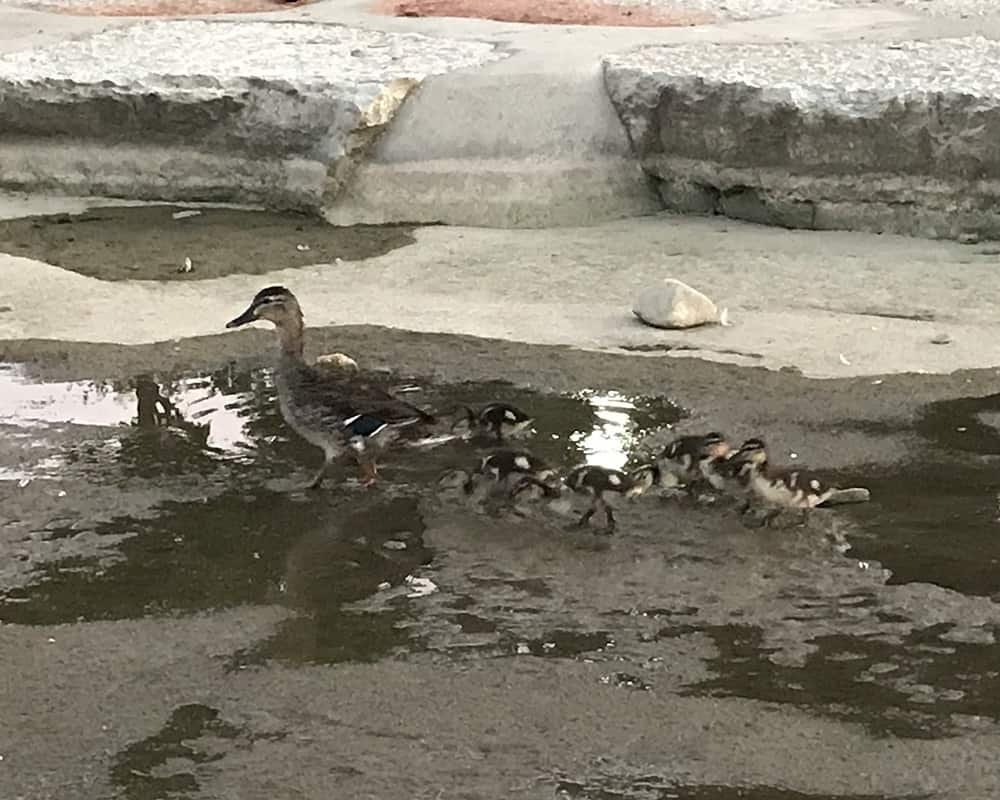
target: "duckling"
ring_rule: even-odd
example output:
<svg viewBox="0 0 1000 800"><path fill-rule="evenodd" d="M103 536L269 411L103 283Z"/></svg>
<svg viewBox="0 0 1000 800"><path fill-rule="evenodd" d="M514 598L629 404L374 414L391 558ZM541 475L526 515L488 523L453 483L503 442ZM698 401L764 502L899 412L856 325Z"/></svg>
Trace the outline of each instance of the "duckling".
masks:
<svg viewBox="0 0 1000 800"><path fill-rule="evenodd" d="M355 375L360 373L360 368L357 362L351 357L344 353L336 352L334 353L321 355L316 358L315 363L329 369L335 369L342 370Z"/></svg>
<svg viewBox="0 0 1000 800"><path fill-rule="evenodd" d="M744 496L748 490L741 474L744 464L738 450L730 450L724 454L705 460L701 466L701 471L709 485L713 489L721 494L739 496Z"/></svg>
<svg viewBox="0 0 1000 800"><path fill-rule="evenodd" d="M592 500L590 507L584 512L577 523L578 527L584 527L599 510L605 516L605 533L612 534L616 526L613 510L604 496L609 492L616 493L626 497L634 497L641 494L659 479L658 468L653 465L647 465L629 473L614 469L591 465L583 465L572 470L565 478L566 485L575 492L589 495Z"/></svg>
<svg viewBox="0 0 1000 800"><path fill-rule="evenodd" d="M303 358L304 324L300 306L294 294L283 286L269 286L257 293L246 310L225 326L232 329L260 320L271 322L277 334L280 355L274 373L281 413L286 422L304 439L324 451L324 462L307 488L319 488L331 463L345 451L351 452L359 466L362 485L373 486L377 479L376 457L381 451L405 435L420 435L436 421L432 415L393 396L381 388L342 371L308 365Z"/></svg>
<svg viewBox="0 0 1000 800"><path fill-rule="evenodd" d="M533 418L518 408L510 404L501 402L491 402L477 411L467 406L460 407L461 416L452 427L453 431L464 429L471 434L481 433L493 436L499 442L527 431L533 422Z"/></svg>
<svg viewBox="0 0 1000 800"><path fill-rule="evenodd" d="M731 460L732 468L739 477L750 494L768 506L780 508L808 509L846 502L864 502L870 498L868 491L862 487L845 489L824 485L818 478L800 470L775 470L770 465L765 442L759 438L751 438L744 442Z"/></svg>
<svg viewBox="0 0 1000 800"><path fill-rule="evenodd" d="M723 458L730 452L730 445L721 433L714 431L703 435L689 435L678 437L665 447L656 460L661 473L661 481L672 486L682 485L691 488L702 482L708 481L710 476L709 465L713 460Z"/></svg>
<svg viewBox="0 0 1000 800"><path fill-rule="evenodd" d="M483 458L478 471L479 475L492 479L500 489L505 489L511 498L532 487L539 488L546 497L555 497L560 494L558 486L558 473L548 463L526 450L501 449L495 451Z"/></svg>

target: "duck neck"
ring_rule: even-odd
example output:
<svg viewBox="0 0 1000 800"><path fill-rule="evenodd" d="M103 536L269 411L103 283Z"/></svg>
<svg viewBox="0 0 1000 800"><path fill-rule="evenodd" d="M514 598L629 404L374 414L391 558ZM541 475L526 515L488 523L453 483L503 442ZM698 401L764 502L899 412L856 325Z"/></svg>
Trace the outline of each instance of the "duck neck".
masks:
<svg viewBox="0 0 1000 800"><path fill-rule="evenodd" d="M301 316L291 316L276 327L282 357L297 361L303 361L304 341L304 326Z"/></svg>

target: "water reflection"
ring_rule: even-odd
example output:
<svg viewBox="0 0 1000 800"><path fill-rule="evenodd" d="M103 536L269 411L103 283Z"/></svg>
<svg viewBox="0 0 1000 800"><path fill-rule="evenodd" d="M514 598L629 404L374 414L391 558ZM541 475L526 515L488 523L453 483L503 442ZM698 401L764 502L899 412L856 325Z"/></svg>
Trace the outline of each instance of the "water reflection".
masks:
<svg viewBox="0 0 1000 800"><path fill-rule="evenodd" d="M272 375L270 369L238 370L231 365L209 373L163 380L151 374L140 374L130 381L39 381L30 377L21 365L0 364L0 428L6 427L25 450L40 449L71 426L113 429L113 435L104 434L103 454L129 449L129 461L139 468L138 459L145 457L161 462L170 456L152 451L185 439L207 458L224 459L259 458L263 449L268 457L299 459L304 452L307 463L315 461L315 454L289 432L277 413ZM541 456L565 468L585 462L620 468L633 456L636 445L647 432L679 420L682 412L666 399L629 397L613 391L588 390L572 396L540 395L499 382L453 386L416 386L429 405L445 412L463 404L480 404L497 400L512 402L531 410L538 434L528 445ZM68 458L52 456L37 460L29 469L23 458L17 466L0 463L0 479L55 477ZM148 434L159 430L159 436L131 441L135 430Z"/></svg>
<svg viewBox="0 0 1000 800"><path fill-rule="evenodd" d="M571 440L578 444L583 452L586 463L614 469L622 469L628 461L636 439L637 427L633 414L638 409L634 402L615 392L604 394L591 393L583 396L594 410L595 424L589 431L577 431L571 436Z"/></svg>
<svg viewBox="0 0 1000 800"><path fill-rule="evenodd" d="M29 377L20 365L0 364L0 427L8 428L10 436L23 440L25 449L42 449L52 433L74 426L117 429L117 435L105 438L104 452L119 450L131 426L146 432L157 430L188 437L209 455L220 457L243 457L255 447L246 408L252 405L257 385L267 387L267 381L252 380L250 390L238 391L234 379L217 376L194 376L160 384L149 374L137 376L132 382L72 381L39 382ZM68 463L65 455L38 460L31 469L0 465L0 479L53 478Z"/></svg>

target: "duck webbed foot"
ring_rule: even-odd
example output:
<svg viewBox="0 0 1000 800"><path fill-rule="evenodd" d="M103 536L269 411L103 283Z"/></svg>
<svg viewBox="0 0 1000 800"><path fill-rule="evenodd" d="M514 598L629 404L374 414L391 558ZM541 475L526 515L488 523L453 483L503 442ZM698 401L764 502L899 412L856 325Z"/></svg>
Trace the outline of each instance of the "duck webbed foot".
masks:
<svg viewBox="0 0 1000 800"><path fill-rule="evenodd" d="M374 461L364 461L359 464L359 478L362 486L366 488L372 488L377 482L377 468Z"/></svg>

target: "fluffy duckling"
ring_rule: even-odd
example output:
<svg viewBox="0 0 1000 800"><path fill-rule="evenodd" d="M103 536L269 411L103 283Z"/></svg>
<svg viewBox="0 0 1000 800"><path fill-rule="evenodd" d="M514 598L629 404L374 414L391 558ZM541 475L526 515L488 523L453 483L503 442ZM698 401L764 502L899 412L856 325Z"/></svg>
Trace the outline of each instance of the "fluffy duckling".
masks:
<svg viewBox="0 0 1000 800"><path fill-rule="evenodd" d="M597 512L602 512L605 518L605 532L611 534L617 525L612 508L607 501L605 495L610 492L627 497L634 497L641 494L659 479L658 468L647 466L642 467L630 473L594 465L583 465L572 470L564 480L568 488L577 493L590 495L592 504L583 514L577 523L578 528L585 526Z"/></svg>
<svg viewBox="0 0 1000 800"><path fill-rule="evenodd" d="M227 324L226 328L236 328L259 320L271 322L278 337L280 354L274 374L282 416L293 430L324 453L324 463L308 486L319 487L330 464L345 451L351 452L359 465L362 484L370 487L377 479L376 456L400 437L424 435L436 419L430 414L393 396L380 387L357 377L342 369L331 369L307 364L304 359L304 323L299 303L291 291L281 286L270 286L257 293L246 310Z"/></svg>
<svg viewBox="0 0 1000 800"><path fill-rule="evenodd" d="M493 481L500 490L506 490L511 498L532 487L539 488L546 497L555 497L559 495L558 472L542 459L525 450L501 449L493 452L482 459L477 474Z"/></svg>
<svg viewBox="0 0 1000 800"><path fill-rule="evenodd" d="M477 410L464 405L460 410L460 417L452 427L452 431L465 431L472 435L478 434L492 436L498 443L528 431L534 420L522 410L510 404L502 402L492 402Z"/></svg>
<svg viewBox="0 0 1000 800"><path fill-rule="evenodd" d="M348 373L356 375L360 373L360 368L357 362L351 357L343 353L337 352L335 353L321 355L316 358L316 364L331 369L343 370Z"/></svg>
<svg viewBox="0 0 1000 800"><path fill-rule="evenodd" d="M729 474L738 476L749 495L765 505L778 508L807 509L851 502L864 502L871 498L868 490L861 487L843 489L826 485L818 478L802 470L776 470L770 465L765 442L759 438L751 438L743 443L727 464Z"/></svg>
<svg viewBox="0 0 1000 800"><path fill-rule="evenodd" d="M661 483L670 486L680 486L693 487L700 483L708 480L711 473L709 465L714 460L723 459L730 453L730 447L724 436L718 432L714 431L703 435L689 435L678 437L665 447L658 457L657 462L661 475Z"/></svg>

